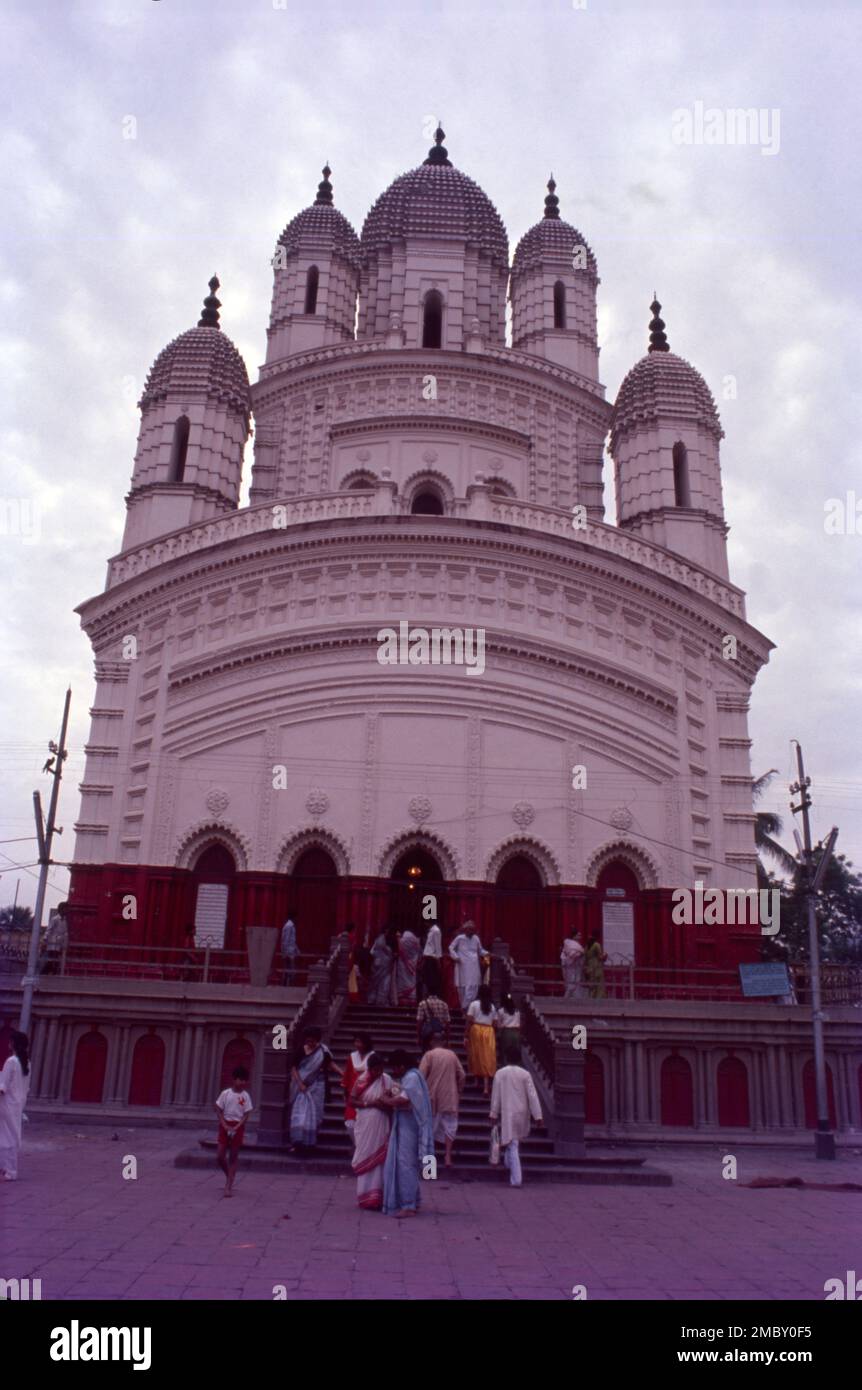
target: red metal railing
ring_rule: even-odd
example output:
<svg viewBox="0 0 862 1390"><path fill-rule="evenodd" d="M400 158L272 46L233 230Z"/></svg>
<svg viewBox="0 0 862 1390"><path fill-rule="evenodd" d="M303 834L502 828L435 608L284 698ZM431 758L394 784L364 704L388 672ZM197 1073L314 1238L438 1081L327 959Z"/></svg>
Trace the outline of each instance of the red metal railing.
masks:
<svg viewBox="0 0 862 1390"><path fill-rule="evenodd" d="M603 993L596 984L583 980L573 998L586 1002L601 998L647 1001L669 999L688 1001L739 1002L747 998L751 1002L769 1002L772 996L743 997L738 971L713 968L669 968L628 965L604 965ZM862 1006L862 966L847 964L828 964L820 966L823 1005ZM531 994L547 997L564 997L564 987L559 966L545 963L513 964L516 977L532 981ZM810 979L807 965L793 965L789 967L796 1004L810 1005Z"/></svg>

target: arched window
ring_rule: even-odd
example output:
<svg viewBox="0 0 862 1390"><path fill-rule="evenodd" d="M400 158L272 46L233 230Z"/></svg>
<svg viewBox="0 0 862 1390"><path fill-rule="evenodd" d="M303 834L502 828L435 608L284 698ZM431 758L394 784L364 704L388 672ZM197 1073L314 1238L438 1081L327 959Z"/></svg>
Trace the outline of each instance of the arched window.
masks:
<svg viewBox="0 0 862 1390"><path fill-rule="evenodd" d="M443 515L444 511L442 499L438 493L431 489L423 489L415 494L411 504L411 513L421 515Z"/></svg>
<svg viewBox="0 0 862 1390"><path fill-rule="evenodd" d="M673 446L673 461L675 505L679 507L690 507L691 503L690 494L688 469L687 452L683 443L679 442Z"/></svg>
<svg viewBox="0 0 862 1390"><path fill-rule="evenodd" d="M435 290L431 290L426 296L424 302L422 347L437 349L442 347L443 300L441 294Z"/></svg>
<svg viewBox="0 0 862 1390"><path fill-rule="evenodd" d="M308 315L312 315L316 313L318 296L319 274L318 266L312 265L307 272L304 313Z"/></svg>
<svg viewBox="0 0 862 1390"><path fill-rule="evenodd" d="M162 1089L165 1061L165 1046L161 1037L152 1031L138 1038L133 1052L128 1100L128 1105L157 1106L161 1104Z"/></svg>
<svg viewBox="0 0 862 1390"><path fill-rule="evenodd" d="M168 475L168 483L183 483L188 446L190 427L190 422L187 416L181 415L175 423L172 444Z"/></svg>
<svg viewBox="0 0 862 1390"><path fill-rule="evenodd" d="M554 328L560 330L566 330L566 290L563 281L557 281L554 286Z"/></svg>

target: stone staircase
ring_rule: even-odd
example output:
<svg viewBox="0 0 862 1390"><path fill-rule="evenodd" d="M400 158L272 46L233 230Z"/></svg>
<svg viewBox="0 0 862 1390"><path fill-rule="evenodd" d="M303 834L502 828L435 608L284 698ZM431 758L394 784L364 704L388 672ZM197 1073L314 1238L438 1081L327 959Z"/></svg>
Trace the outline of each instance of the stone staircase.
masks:
<svg viewBox="0 0 862 1390"><path fill-rule="evenodd" d="M671 1176L649 1167L639 1157L597 1156L574 1160L557 1157L549 1130L540 1127L519 1145L525 1182L548 1181L597 1184L670 1185ZM273 1145L248 1142L243 1151L241 1166L273 1171L350 1174L352 1144L344 1123L344 1093L336 1077L331 1078L330 1092L314 1153L298 1158ZM493 1168L488 1161L490 1136L489 1101L471 1078L462 1096L452 1170L443 1170L442 1143L438 1150L439 1175L446 1180L508 1182L508 1171L501 1165ZM327 1042L339 1067L345 1065L357 1032L370 1032L375 1050L387 1055L399 1047L417 1057L415 1010L350 1004ZM213 1163L214 1143L210 1138L177 1156L176 1166L208 1166ZM466 1068L463 1015L454 1011L449 1043Z"/></svg>

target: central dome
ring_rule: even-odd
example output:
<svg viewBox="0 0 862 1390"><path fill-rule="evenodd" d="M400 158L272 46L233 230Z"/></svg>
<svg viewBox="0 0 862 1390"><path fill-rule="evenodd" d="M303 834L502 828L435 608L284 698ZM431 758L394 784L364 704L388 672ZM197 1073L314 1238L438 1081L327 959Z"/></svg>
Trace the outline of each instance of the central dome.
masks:
<svg viewBox="0 0 862 1390"><path fill-rule="evenodd" d="M442 145L443 132L438 129L435 146L424 163L396 179L377 200L366 217L361 236L361 244L366 258L378 253L395 242L413 238L444 239L475 245L501 267L508 268L508 238L504 224L492 202L477 184L451 164Z"/></svg>

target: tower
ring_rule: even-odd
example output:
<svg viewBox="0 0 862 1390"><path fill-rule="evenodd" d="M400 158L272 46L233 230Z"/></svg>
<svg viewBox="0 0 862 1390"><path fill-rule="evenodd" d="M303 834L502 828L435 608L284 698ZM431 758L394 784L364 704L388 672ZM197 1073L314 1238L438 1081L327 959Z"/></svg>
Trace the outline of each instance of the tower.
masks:
<svg viewBox="0 0 862 1390"><path fill-rule="evenodd" d="M595 257L585 240L575 228L560 218L556 185L552 175L549 181L543 218L524 235L518 244L513 259L510 294L512 309L513 349L540 356L568 368L593 381L598 381L598 349L596 311L596 293L599 282Z"/></svg>
<svg viewBox="0 0 862 1390"><path fill-rule="evenodd" d="M159 354L150 370L140 402L141 420L130 490L126 498L127 516L122 549L127 549L192 523L208 519L237 508L244 446L249 430L251 403L247 371L241 355L219 326L218 278L213 276L198 325L177 337Z"/></svg>
<svg viewBox="0 0 862 1390"><path fill-rule="evenodd" d="M610 447L615 466L618 525L685 557L726 579L728 573L719 452L723 432L712 395L702 376L685 360L670 351L658 301L653 298L649 350L624 377L615 402L611 426Z"/></svg>
<svg viewBox="0 0 862 1390"><path fill-rule="evenodd" d="M363 267L358 339L395 339L408 348L445 349L462 352L467 345L505 347L505 301L508 276L508 238L500 216L482 188L452 165L443 142L445 134L440 126L425 163L397 178L375 203L364 222L362 234Z"/></svg>
<svg viewBox="0 0 862 1390"><path fill-rule="evenodd" d="M349 221L334 207L330 168L326 164L314 203L294 217L280 236L273 259L274 279L266 358L267 366L299 352L341 343L354 337L360 261L359 239Z"/></svg>

